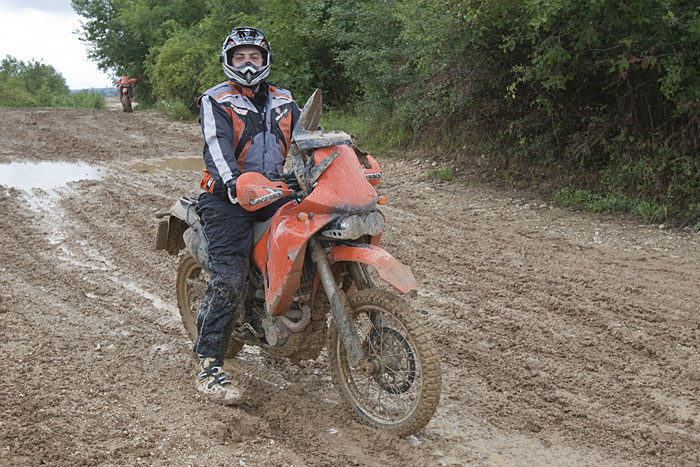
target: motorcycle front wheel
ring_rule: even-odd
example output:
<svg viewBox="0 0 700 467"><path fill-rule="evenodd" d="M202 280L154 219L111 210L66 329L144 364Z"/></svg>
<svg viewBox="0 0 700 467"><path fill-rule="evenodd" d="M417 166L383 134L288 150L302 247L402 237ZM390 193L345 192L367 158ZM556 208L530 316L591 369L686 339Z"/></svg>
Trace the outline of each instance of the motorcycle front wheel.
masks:
<svg viewBox="0 0 700 467"><path fill-rule="evenodd" d="M121 96L121 102L123 109L124 112L132 112L132 104L131 99L128 94L129 93L122 93Z"/></svg>
<svg viewBox="0 0 700 467"><path fill-rule="evenodd" d="M186 253L179 265L176 283L177 301L178 307L185 330L194 344L198 335L197 318L204 296L209 279L209 275L197 262L191 254ZM232 358L242 349L244 344L231 338L229 344L225 358Z"/></svg>
<svg viewBox="0 0 700 467"><path fill-rule="evenodd" d="M332 380L346 406L357 420L371 426L392 432L401 437L417 433L431 420L439 402L441 390L441 373L439 360L424 320L400 297L391 292L375 289L366 289L357 292L348 297L351 308L348 312L365 354L374 365L375 370L371 374L363 373L350 367L344 347L335 326L331 324L328 335L327 347Z"/></svg>

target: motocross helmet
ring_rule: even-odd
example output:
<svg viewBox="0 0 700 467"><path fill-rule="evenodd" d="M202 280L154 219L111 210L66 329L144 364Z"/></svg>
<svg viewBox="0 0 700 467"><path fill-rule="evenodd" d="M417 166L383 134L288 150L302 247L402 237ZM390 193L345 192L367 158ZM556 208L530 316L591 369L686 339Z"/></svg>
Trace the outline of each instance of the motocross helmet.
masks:
<svg viewBox="0 0 700 467"><path fill-rule="evenodd" d="M269 74L271 62L273 57L270 45L262 32L258 29L250 27L235 27L223 42L222 50L220 56L220 60L225 74L230 80L247 87L253 86L264 80ZM249 62L239 67L235 67L233 64L234 49L240 46L253 46L259 48L261 52L263 60L262 66L258 67Z"/></svg>

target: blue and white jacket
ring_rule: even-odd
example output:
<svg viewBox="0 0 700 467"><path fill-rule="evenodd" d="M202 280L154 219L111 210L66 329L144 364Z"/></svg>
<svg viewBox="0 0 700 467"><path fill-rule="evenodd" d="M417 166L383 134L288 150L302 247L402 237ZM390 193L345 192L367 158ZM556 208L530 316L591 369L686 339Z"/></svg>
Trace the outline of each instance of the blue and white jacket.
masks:
<svg viewBox="0 0 700 467"><path fill-rule="evenodd" d="M227 81L213 87L201 95L198 101L200 109L200 122L205 141L203 153L206 169L203 173L201 185L204 190L210 193L224 194L222 189L229 180L236 180L241 173L252 171L263 173L268 172L281 173L287 153L290 148L292 132L299 118L300 110L289 91L274 86L267 83L261 83L261 88L255 96L251 89Z"/></svg>

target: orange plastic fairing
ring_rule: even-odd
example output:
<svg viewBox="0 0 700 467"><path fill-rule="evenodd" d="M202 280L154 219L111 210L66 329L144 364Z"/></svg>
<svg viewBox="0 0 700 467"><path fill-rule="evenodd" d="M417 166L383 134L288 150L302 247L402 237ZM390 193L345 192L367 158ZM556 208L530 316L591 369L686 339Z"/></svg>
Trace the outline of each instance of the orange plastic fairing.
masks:
<svg viewBox="0 0 700 467"><path fill-rule="evenodd" d="M240 175L236 182L236 194L240 205L245 209L249 211L255 211L272 203L290 194L288 186L283 182L279 181L273 182L263 175L256 172L247 172Z"/></svg>
<svg viewBox="0 0 700 467"><path fill-rule="evenodd" d="M381 278L391 285L402 294L417 290L417 284L413 275L410 270L391 255L380 247L373 245L365 244L361 246L333 246L331 250L331 258L333 262L348 261L360 262L374 267Z"/></svg>
<svg viewBox="0 0 700 467"><path fill-rule="evenodd" d="M364 168L365 177L369 183L373 186L377 186L381 181L381 174L382 176L381 168L379 164L373 156L367 154L367 158L371 166L370 168Z"/></svg>
<svg viewBox="0 0 700 467"><path fill-rule="evenodd" d="M302 205L291 202L282 206L275 214L269 228L268 232L254 248L253 253L253 260L261 271L265 271L266 299L269 315L274 316L286 313L292 302L294 293L299 287L306 250L306 245L309 238L328 223L333 216L329 214L316 214L305 222L298 221L296 215L303 211Z"/></svg>
<svg viewBox="0 0 700 467"><path fill-rule="evenodd" d="M322 166L322 161L329 157L336 157L318 177L312 191L300 203L292 202L283 205L274 215L266 234L254 248L252 258L264 275L266 303L270 317L284 314L289 308L300 283L308 239L339 215L349 212L368 212L376 208L377 196L376 191L367 181L363 169L352 147L342 145L321 148L314 151L314 161L317 166ZM372 265L380 272L380 276L404 293L416 288L415 281L409 270L383 250L369 245L366 251L356 248L342 248L336 252L340 261L358 261ZM259 204L258 200L271 192L265 188L284 190L281 182L271 182L262 175L248 172L241 175L237 181L237 196L243 208L250 209L251 200L256 200L254 206ZM372 241L379 241L377 235Z"/></svg>

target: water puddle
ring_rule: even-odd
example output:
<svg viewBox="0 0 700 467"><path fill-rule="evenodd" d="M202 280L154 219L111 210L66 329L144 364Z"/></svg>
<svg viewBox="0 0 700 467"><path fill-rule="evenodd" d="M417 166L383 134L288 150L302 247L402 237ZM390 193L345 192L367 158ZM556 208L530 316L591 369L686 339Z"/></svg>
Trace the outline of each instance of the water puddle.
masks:
<svg viewBox="0 0 700 467"><path fill-rule="evenodd" d="M12 162L10 163L0 164L0 185L21 190L30 193L34 189L41 189L53 196L57 196L56 189L65 186L70 182L81 180L98 180L103 178L105 170L101 167L94 166L81 162L76 163L66 162Z"/></svg>
<svg viewBox="0 0 700 467"><path fill-rule="evenodd" d="M191 156L187 157L175 157L163 159L155 162L148 162L138 163L129 165L129 167L140 172L153 173L161 172L167 170L201 171L205 168L204 162L202 156Z"/></svg>

